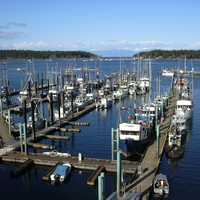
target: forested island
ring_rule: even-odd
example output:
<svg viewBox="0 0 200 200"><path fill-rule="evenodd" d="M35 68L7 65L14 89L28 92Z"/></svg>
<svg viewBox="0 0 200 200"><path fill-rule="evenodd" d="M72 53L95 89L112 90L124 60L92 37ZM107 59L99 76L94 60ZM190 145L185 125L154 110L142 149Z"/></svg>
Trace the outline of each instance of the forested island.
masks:
<svg viewBox="0 0 200 200"><path fill-rule="evenodd" d="M95 58L98 56L96 55L88 52L82 51L42 51L24 50L0 50L0 59L16 58L17 59L33 59L31 58L38 59L42 59L59 58Z"/></svg>
<svg viewBox="0 0 200 200"><path fill-rule="evenodd" d="M200 57L200 50L154 50L150 51L147 51L138 53L133 56L135 58L139 57L143 59L149 58L154 59L170 59L183 58L192 59L194 58L199 59Z"/></svg>

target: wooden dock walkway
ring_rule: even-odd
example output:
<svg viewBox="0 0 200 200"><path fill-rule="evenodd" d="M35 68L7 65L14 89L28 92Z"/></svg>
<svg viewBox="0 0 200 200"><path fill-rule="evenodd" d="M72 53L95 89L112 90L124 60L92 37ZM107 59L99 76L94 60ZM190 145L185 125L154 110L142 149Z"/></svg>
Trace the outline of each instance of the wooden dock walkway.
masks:
<svg viewBox="0 0 200 200"><path fill-rule="evenodd" d="M130 184L126 186L125 190L127 193L127 195L133 192L139 192L143 193L143 200L145 200L149 199L149 190L152 186L152 184L160 164L160 160L161 160L168 134L168 132L170 129L171 120L171 116L174 110L175 106L175 97L171 97L170 102L168 108L166 119L161 124L160 128L159 151L159 157L158 159L157 150L157 141L154 141L154 143L148 147L148 149L141 163L141 167L142 171L141 175L134 181Z"/></svg>
<svg viewBox="0 0 200 200"><path fill-rule="evenodd" d="M23 163L27 160L30 159L34 161L32 162L36 165L54 166L59 162L69 162L74 168L82 170L95 170L100 166L104 166L107 173L108 172L116 172L117 168L116 167L116 161L114 161L103 159L90 158L84 157L80 162L77 156L63 157L65 156L49 156L41 154L33 154L25 155L18 152L11 152L1 157L2 161L6 162ZM124 168L124 173L129 174L135 174L138 164L138 162L130 161L124 161L126 160L122 161Z"/></svg>

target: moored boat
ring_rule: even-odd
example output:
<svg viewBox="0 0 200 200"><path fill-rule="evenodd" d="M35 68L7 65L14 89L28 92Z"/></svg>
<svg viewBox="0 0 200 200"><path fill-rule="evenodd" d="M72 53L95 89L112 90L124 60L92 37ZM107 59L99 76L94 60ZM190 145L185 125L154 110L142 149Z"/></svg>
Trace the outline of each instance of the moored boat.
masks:
<svg viewBox="0 0 200 200"><path fill-rule="evenodd" d="M169 185L168 180L166 175L162 174L157 174L154 180L153 185L153 191L155 196L158 197L166 198L169 194Z"/></svg>
<svg viewBox="0 0 200 200"><path fill-rule="evenodd" d="M61 183L63 183L67 176L70 174L71 170L71 164L69 163L61 163L59 164L58 164L53 172L50 176L51 183L53 184L57 182L57 181Z"/></svg>

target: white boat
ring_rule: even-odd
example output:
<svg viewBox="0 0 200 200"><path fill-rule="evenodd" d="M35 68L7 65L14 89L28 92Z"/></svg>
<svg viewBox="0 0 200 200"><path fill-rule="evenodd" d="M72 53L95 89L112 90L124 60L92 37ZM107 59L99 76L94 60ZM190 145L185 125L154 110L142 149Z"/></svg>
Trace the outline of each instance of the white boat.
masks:
<svg viewBox="0 0 200 200"><path fill-rule="evenodd" d="M139 115L140 112L140 115L144 116L148 117L146 116L155 117L156 111L155 104L151 103L152 104L146 104L140 107L139 108L139 113L134 114L137 115L135 116Z"/></svg>
<svg viewBox="0 0 200 200"><path fill-rule="evenodd" d="M123 99L126 95L126 93L121 89L117 89L119 90L114 91L112 96L113 100L118 100ZM128 95L128 92L127 93Z"/></svg>
<svg viewBox="0 0 200 200"><path fill-rule="evenodd" d="M123 95L128 95L128 86L126 85L121 85L120 88L123 92Z"/></svg>
<svg viewBox="0 0 200 200"><path fill-rule="evenodd" d="M136 92L136 83L135 82L131 82L129 85L129 90L128 88L129 95L134 95Z"/></svg>
<svg viewBox="0 0 200 200"><path fill-rule="evenodd" d="M60 156L61 157L69 157L72 155L68 153L57 152L55 149L55 151L45 152L41 153L44 155L54 157Z"/></svg>
<svg viewBox="0 0 200 200"><path fill-rule="evenodd" d="M146 77L142 77L142 79L141 77L137 83L137 94L145 94L149 91L150 87L150 79Z"/></svg>
<svg viewBox="0 0 200 200"><path fill-rule="evenodd" d="M134 89L136 88L130 87L129 90L129 95L134 95L136 90Z"/></svg>
<svg viewBox="0 0 200 200"><path fill-rule="evenodd" d="M60 181L58 182L63 183L66 178L70 173L71 171L71 164L69 163L60 163L62 164L58 164L53 172L50 176L51 183L54 184L56 181Z"/></svg>
<svg viewBox="0 0 200 200"><path fill-rule="evenodd" d="M86 99L90 101L94 101L96 97L96 94L92 93L87 93L86 95Z"/></svg>
<svg viewBox="0 0 200 200"><path fill-rule="evenodd" d="M169 193L169 184L167 178L167 176L163 174L160 174L156 175L156 176L153 183L153 189L155 196L162 197L167 197Z"/></svg>
<svg viewBox="0 0 200 200"><path fill-rule="evenodd" d="M102 89L100 90L98 90L98 94L101 98L102 97L106 94L104 94L104 90Z"/></svg>
<svg viewBox="0 0 200 200"><path fill-rule="evenodd" d="M86 101L84 97L82 96L78 96L77 98L76 96L75 103L77 106L78 107L83 107L86 103Z"/></svg>
<svg viewBox="0 0 200 200"><path fill-rule="evenodd" d="M162 72L162 76L171 77L175 76L174 75L174 72L166 69L163 69Z"/></svg>
<svg viewBox="0 0 200 200"><path fill-rule="evenodd" d="M112 105L112 99L111 99L104 97L100 99L96 102L96 108L103 109L107 109L111 107Z"/></svg>
<svg viewBox="0 0 200 200"><path fill-rule="evenodd" d="M146 129L141 125L143 124L137 123L121 123L120 125L119 123L120 139L123 140L127 140L140 141L144 141L148 139L148 133L147 129Z"/></svg>
<svg viewBox="0 0 200 200"><path fill-rule="evenodd" d="M191 118L192 114L192 102L191 100L187 100L183 99L185 100L177 100L176 105L176 115L184 115L185 120L189 120Z"/></svg>

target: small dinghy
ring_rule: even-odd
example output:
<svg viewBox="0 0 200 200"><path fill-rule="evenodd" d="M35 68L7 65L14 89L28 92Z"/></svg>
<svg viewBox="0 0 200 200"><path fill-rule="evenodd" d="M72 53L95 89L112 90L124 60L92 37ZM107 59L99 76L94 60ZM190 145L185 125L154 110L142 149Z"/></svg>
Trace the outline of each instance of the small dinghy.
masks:
<svg viewBox="0 0 200 200"><path fill-rule="evenodd" d="M58 164L53 172L50 176L51 183L54 184L57 182L63 183L66 178L70 173L71 171L71 164L69 163L61 163L59 164Z"/></svg>
<svg viewBox="0 0 200 200"><path fill-rule="evenodd" d="M156 175L156 176L154 180L153 186L154 194L156 197L161 197L166 198L168 196L169 192L169 182L168 184L167 176L163 174L160 174Z"/></svg>

